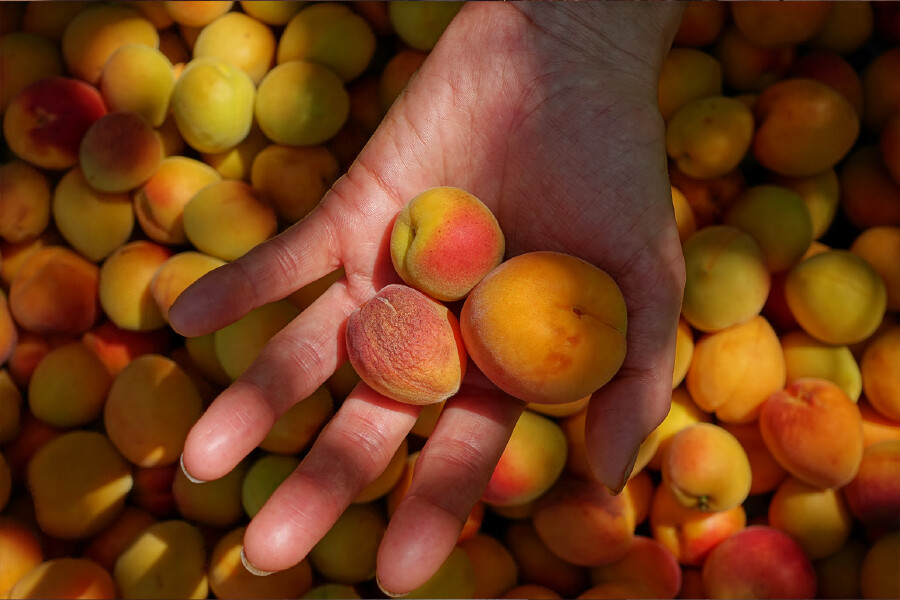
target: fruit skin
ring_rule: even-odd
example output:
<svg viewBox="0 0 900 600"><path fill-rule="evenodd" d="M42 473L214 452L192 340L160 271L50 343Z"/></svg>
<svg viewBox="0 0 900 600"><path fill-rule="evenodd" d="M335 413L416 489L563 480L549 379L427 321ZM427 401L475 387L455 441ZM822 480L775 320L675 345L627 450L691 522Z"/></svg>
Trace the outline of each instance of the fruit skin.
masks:
<svg viewBox="0 0 900 600"><path fill-rule="evenodd" d="M718 60L707 52L694 47L673 47L668 52L660 71L657 102L662 117L668 122L681 106L693 99L722 94L722 70Z"/></svg>
<svg viewBox="0 0 900 600"><path fill-rule="evenodd" d="M79 151L80 165L88 184L97 191L109 193L127 192L143 184L156 170L164 157L162 141L158 133L139 115L129 112L110 112L93 123L82 138Z"/></svg>
<svg viewBox="0 0 900 600"><path fill-rule="evenodd" d="M760 4L730 5L732 20L740 31L753 43L764 48L768 48L795 45L806 41L813 37L828 19L832 9L831 2L812 1L784 6Z"/></svg>
<svg viewBox="0 0 900 600"><path fill-rule="evenodd" d="M377 392L399 401L411 404L425 405L443 401L452 396L458 391L466 370L467 358L457 319L446 307L411 287L400 284L389 284L348 317L345 334L349 360L362 379Z"/></svg>
<svg viewBox="0 0 900 600"><path fill-rule="evenodd" d="M880 274L886 285L887 297L887 310L896 312L900 312L900 263L895 259L900 253L900 225L896 226L873 226L862 231L850 245L850 251L862 257ZM900 115L897 120L900 126Z"/></svg>
<svg viewBox="0 0 900 600"><path fill-rule="evenodd" d="M895 531L879 537L867 551L862 563L860 575L860 587L863 598L895 598L900 596L900 578L896 577L897 571L896 567L897 557L900 553L900 531Z"/></svg>
<svg viewBox="0 0 900 600"><path fill-rule="evenodd" d="M105 598L112 599L117 597L115 584L111 575L106 569L90 559L79 557L60 557L46 560L24 575L12 586L8 593L8 598Z"/></svg>
<svg viewBox="0 0 900 600"><path fill-rule="evenodd" d="M49 180L45 173L22 160L14 160L0 165L0 194L3 198L3 202L0 206L0 239L13 243L29 241L41 235L49 226L51 209L51 193Z"/></svg>
<svg viewBox="0 0 900 600"><path fill-rule="evenodd" d="M680 590L682 583L682 571L674 555L662 544L649 536L636 535L627 553L620 559L609 564L592 567L589 572L593 586L582 593L581 598L598 598L620 596L625 592L624 597L637 598L675 598ZM648 573L654 574L648 578Z"/></svg>
<svg viewBox="0 0 900 600"><path fill-rule="evenodd" d="M894 325L876 334L863 353L860 363L864 392L869 403L879 413L895 422L900 422L900 384L896 375L900 372L900 326Z"/></svg>
<svg viewBox="0 0 900 600"><path fill-rule="evenodd" d="M873 144L861 144L839 165L838 172L840 179L840 206L844 214L853 225L861 229L878 226L900 226L900 182L895 181L887 167L878 147Z"/></svg>
<svg viewBox="0 0 900 600"><path fill-rule="evenodd" d="M862 460L863 450L862 420L857 405L834 383L823 379L807 378L797 380L769 397L763 404L759 417L759 426L765 443L777 462L791 474L810 485L822 488L839 488L849 483L855 476Z"/></svg>
<svg viewBox="0 0 900 600"><path fill-rule="evenodd" d="M771 498L768 508L768 524L788 534L797 541L812 560L817 560L831 555L839 550L849 539L853 525L853 519L842 491L833 489L822 489L805 483L793 477L789 477L782 481Z"/></svg>
<svg viewBox="0 0 900 600"><path fill-rule="evenodd" d="M842 489L850 510L854 517L875 535L888 531L900 529L900 481L896 475L900 466L900 440L884 440L865 448L857 475Z"/></svg>
<svg viewBox="0 0 900 600"><path fill-rule="evenodd" d="M528 402L555 404L576 401L604 386L618 371L625 357L627 318L624 298L616 282L605 272L579 258L558 252L539 251L524 254L508 259L488 274L467 296L460 313L460 327L470 358L493 383L509 394Z"/></svg>
<svg viewBox="0 0 900 600"><path fill-rule="evenodd" d="M169 112L169 104L175 83L173 65L163 52L158 49L139 44L126 44L118 49L104 64L98 86L107 108L111 111L131 112L143 118L151 127L158 128L163 124Z"/></svg>
<svg viewBox="0 0 900 600"><path fill-rule="evenodd" d="M505 251L505 238L496 219L488 207L472 194L455 187L436 187L417 194L399 211L392 228L390 244L392 262L397 272L407 284L441 301L454 301L462 299L492 270L502 262Z"/></svg>

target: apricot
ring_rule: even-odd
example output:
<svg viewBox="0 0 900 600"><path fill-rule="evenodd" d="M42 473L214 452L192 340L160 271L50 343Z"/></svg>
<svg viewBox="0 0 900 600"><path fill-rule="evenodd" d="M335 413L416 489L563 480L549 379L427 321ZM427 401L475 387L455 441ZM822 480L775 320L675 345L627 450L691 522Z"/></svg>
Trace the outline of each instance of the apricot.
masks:
<svg viewBox="0 0 900 600"><path fill-rule="evenodd" d="M222 179L218 172L208 165L198 160L183 156L169 156L163 160L157 169L147 182L133 193L134 213L141 228L151 240L168 245L183 245L188 241L183 228L183 208L199 190Z"/></svg>
<svg viewBox="0 0 900 600"><path fill-rule="evenodd" d="M146 467L138 466L133 470L134 484L130 498L132 504L148 512L156 518L162 519L176 514L176 505L172 489L176 473L179 468L177 464L169 463L169 464Z"/></svg>
<svg viewBox="0 0 900 600"><path fill-rule="evenodd" d="M392 262L396 271L407 284L440 301L453 301L462 299L491 271L502 262L505 251L505 240L498 222L487 206L475 196L461 189L446 186L429 189L418 194L408 201L397 215L392 228L390 246Z"/></svg>
<svg viewBox="0 0 900 600"><path fill-rule="evenodd" d="M249 572L242 563L241 556L243 538L246 526L238 526L226 532L215 544L211 551L208 568L209 590L217 598L279 598L296 597L310 590L313 580L313 574L309 560L302 560L292 567L265 577L260 577Z"/></svg>
<svg viewBox="0 0 900 600"><path fill-rule="evenodd" d="M863 89L861 80L859 75L849 61L836 53L823 51L813 51L804 54L796 59L787 73L787 77L791 78L795 77L813 79L829 85L849 100L857 114L863 116Z"/></svg>
<svg viewBox="0 0 900 600"><path fill-rule="evenodd" d="M3 203L0 207L0 238L12 243L18 243L36 238L47 229L50 221L51 194L49 181L46 174L24 161L14 160L0 166L0 194L3 198Z"/></svg>
<svg viewBox="0 0 900 600"><path fill-rule="evenodd" d="M186 250L172 255L159 267L150 282L150 291L153 298L159 308L164 319L168 320L168 312L177 297L191 284L208 272L219 266L225 265L225 261L200 252Z"/></svg>
<svg viewBox="0 0 900 600"><path fill-rule="evenodd" d="M849 539L853 525L853 516L850 512L843 494L840 490L817 488L792 477L788 477L777 487L769 503L767 516L769 525L783 531L796 540L811 559L816 560L829 556L840 549Z"/></svg>
<svg viewBox="0 0 900 600"><path fill-rule="evenodd" d="M303 8L304 4L300 2L294 2L286 3L279 0L242 0L239 5L245 13L258 20L269 25L286 25L290 20L299 10Z"/></svg>
<svg viewBox="0 0 900 600"><path fill-rule="evenodd" d="M859 408L863 423L864 445L866 448L880 441L889 440L900 440L900 422L886 417L872 407L866 398L862 395L857 404Z"/></svg>
<svg viewBox="0 0 900 600"><path fill-rule="evenodd" d="M69 23L64 30L61 42L62 54L67 70L75 76L93 85L98 85L104 64L115 51L127 44L140 44L157 49L159 42L159 36L155 26L134 9L123 5L98 4L80 12Z"/></svg>
<svg viewBox="0 0 900 600"><path fill-rule="evenodd" d="M900 385L897 381L898 366L900 366L900 326L894 325L877 334L864 351L860 363L860 367L862 375L862 386L868 401L875 410L884 416L894 421L900 422Z"/></svg>
<svg viewBox="0 0 900 600"><path fill-rule="evenodd" d="M24 575L44 561L44 555L40 539L37 532L20 520L4 514L0 519L0 559L4 567L0 574L0 593L6 598L11 587Z"/></svg>
<svg viewBox="0 0 900 600"><path fill-rule="evenodd" d="M518 580L518 568L512 554L498 538L488 534L479 532L459 545L468 555L475 570L475 589L472 598L499 598L505 592L515 587Z"/></svg>
<svg viewBox="0 0 900 600"><path fill-rule="evenodd" d="M312 587L299 598L313 600L330 600L353 599L361 599L356 587L344 584L334 583L322 583ZM260 0L252 0L253 4ZM278 3L284 3L279 0Z"/></svg>
<svg viewBox="0 0 900 600"><path fill-rule="evenodd" d="M562 597L573 597L585 589L589 581L587 568L565 560L550 549L537 533L532 519L515 520L508 523L503 533L503 541L515 559L519 570L519 581L523 584L537 585L551 590Z"/></svg>
<svg viewBox="0 0 900 600"><path fill-rule="evenodd" d="M832 167L814 175L802 177L787 177L771 173L768 183L790 190L799 195L806 207L812 223L812 240L818 240L828 231L835 219L840 202L840 183L836 172Z"/></svg>
<svg viewBox="0 0 900 600"><path fill-rule="evenodd" d="M481 497L488 505L515 505L529 502L543 495L559 478L566 463L567 449L566 438L560 426L551 419L526 410L520 416L501 456Z"/></svg>
<svg viewBox="0 0 900 600"><path fill-rule="evenodd" d="M390 2L388 12L390 21L396 35L409 46L418 50L429 51L435 46L438 40L464 3L455 1L437 3L418 3L412 4L401 2Z"/></svg>
<svg viewBox="0 0 900 600"><path fill-rule="evenodd" d="M172 464L179 459L188 430L201 415L203 405L195 384L173 360L161 355L147 354L136 358L114 378L104 408L103 417L107 435L124 457L136 465L146 467Z"/></svg>
<svg viewBox="0 0 900 600"><path fill-rule="evenodd" d="M736 92L759 93L783 78L795 58L796 52L794 45L764 48L750 41L734 24L728 22L713 48L713 54L721 64L724 84L730 89Z"/></svg>
<svg viewBox="0 0 900 600"><path fill-rule="evenodd" d="M98 3L93 1L67 0L62 0L56 5L35 4L31 6L26 5L18 21L11 20L9 24L18 22L23 31L43 36L57 43L60 41L67 25L76 15Z"/></svg>
<svg viewBox="0 0 900 600"><path fill-rule="evenodd" d="M886 309L887 296L885 283L876 270L865 260L847 250L829 250L810 257L797 264L788 272L785 282L785 295L790 311L803 330L816 339L829 344L844 345L860 342L875 332L881 322Z"/></svg>
<svg viewBox="0 0 900 600"><path fill-rule="evenodd" d="M57 228L70 246L92 262L100 262L117 248L127 242L133 231L135 219L131 200L126 193L109 193L98 191L91 185L81 167L75 167L63 176L55 188L51 202L52 215Z"/></svg>
<svg viewBox="0 0 900 600"><path fill-rule="evenodd" d="M412 599L435 598L448 598L452 597L465 598L473 597L476 581L475 570L470 559L464 550L456 545L435 573L423 584L410 592L404 597Z"/></svg>
<svg viewBox="0 0 900 600"><path fill-rule="evenodd" d="M140 598L207 598L209 588L206 567L207 555L203 535L197 527L184 520L174 519L157 522L145 528L119 557L112 572L121 597Z"/></svg>
<svg viewBox="0 0 900 600"><path fill-rule="evenodd" d="M12 97L31 84L47 77L61 76L63 69L59 47L46 37L24 31L11 31L0 36L0 70L3 74L3 88L0 92L0 113L6 110Z"/></svg>
<svg viewBox="0 0 900 600"><path fill-rule="evenodd" d="M788 535L775 528L764 525L751 525L737 532L716 546L709 554L702 568L703 589L710 598L732 598L737 597L760 598L813 598L816 592L816 577L812 562L806 555L801 546Z"/></svg>
<svg viewBox="0 0 900 600"><path fill-rule="evenodd" d="M666 146L668 155L686 175L699 179L710 179L726 174L738 166L749 149L754 135L754 120L750 109L742 102L734 98L718 94L687 100L670 118L666 127Z"/></svg>
<svg viewBox="0 0 900 600"><path fill-rule="evenodd" d="M750 463L752 480L749 495L754 496L771 492L787 477L787 472L774 458L765 443L758 422L738 424L721 423L721 426L738 439L744 449Z"/></svg>
<svg viewBox="0 0 900 600"><path fill-rule="evenodd" d="M658 441L656 451L648 462L648 467L657 471L661 469L663 458L673 435L682 429L698 422L712 422L712 414L702 409L694 402L685 386L680 386L673 389L668 412L665 418L655 430Z"/></svg>
<svg viewBox="0 0 900 600"><path fill-rule="evenodd" d="M408 84L414 74L424 62L428 55L428 52L411 48L402 48L390 57L381 72L378 84L378 101L382 114L386 113Z"/></svg>
<svg viewBox="0 0 900 600"><path fill-rule="evenodd" d="M101 414L112 379L108 369L92 351L80 342L72 342L52 349L37 365L29 382L28 395L29 409L34 415L52 426L65 429L89 424Z"/></svg>
<svg viewBox="0 0 900 600"><path fill-rule="evenodd" d="M682 18L676 31L673 42L676 46L703 47L712 44L719 36L723 30L726 22L729 18L730 10L727 5L717 3L697 2L687 2L682 14Z"/></svg>
<svg viewBox="0 0 900 600"><path fill-rule="evenodd" d="M214 339L215 331L205 335L185 338L184 347L193 369L209 382L221 387L227 386L233 380L224 370L215 353Z"/></svg>
<svg viewBox="0 0 900 600"><path fill-rule="evenodd" d="M278 418L262 442L259 447L269 452L284 454L296 454L308 448L321 430L335 412L335 404L331 394L326 387L320 386L308 397L298 402L292 406Z"/></svg>
<svg viewBox="0 0 900 600"><path fill-rule="evenodd" d="M573 402L558 404L529 404L525 408L542 415L558 419L572 416L585 410L591 400L591 396L586 396Z"/></svg>
<svg viewBox="0 0 900 600"><path fill-rule="evenodd" d="M900 225L896 226L876 226L864 229L850 244L850 251L862 257L877 271L885 283L887 294L887 301L886 308L890 311L900 312L900 264L896 260L896 256L900 255Z"/></svg>
<svg viewBox="0 0 900 600"><path fill-rule="evenodd" d="M900 67L900 48L892 46L883 50L869 62L862 71L861 75L863 86L865 102L863 121L867 129L873 132L879 132L891 117L900 110L900 87L894 75Z"/></svg>
<svg viewBox="0 0 900 600"><path fill-rule="evenodd" d="M860 48L868 39L874 30L874 11L870 4L851 1L843 1L839 0L831 3L832 7L827 18L818 30L807 42L811 46L819 50L834 52L841 55L847 55Z"/></svg>
<svg viewBox="0 0 900 600"><path fill-rule="evenodd" d="M16 438L21 427L23 396L6 367L0 369L0 445L4 445Z"/></svg>
<svg viewBox="0 0 900 600"><path fill-rule="evenodd" d="M101 264L99 274L99 300L104 312L117 327L130 331L148 331L158 329L164 326L166 322L151 293L151 282L157 271L173 254L169 248L148 240L135 240L116 248Z"/></svg>
<svg viewBox="0 0 900 600"><path fill-rule="evenodd" d="M79 557L60 557L45 561L26 573L10 588L7 598L102 598L113 599L117 597L116 586L109 572L92 560Z"/></svg>
<svg viewBox="0 0 900 600"><path fill-rule="evenodd" d="M697 226L696 218L689 202L684 193L679 190L674 186L670 186L672 195L673 205L675 213L676 225L678 229L680 241L683 242L696 232Z"/></svg>
<svg viewBox="0 0 900 600"><path fill-rule="evenodd" d="M607 383L619 369L624 359L627 315L624 299L616 282L605 272L587 262L572 255L543 251L523 254L507 260L488 274L467 296L460 315L460 325L465 346L472 360L492 382L509 394L526 401L551 404L575 401L595 391Z"/></svg>
<svg viewBox="0 0 900 600"><path fill-rule="evenodd" d="M783 175L794 176L812 175L834 166L849 153L857 138L860 128L860 119L849 100L828 85L817 80L801 78L786 78L769 86L759 94L754 104L753 115L757 126L752 140L752 153L760 164L770 170ZM796 114L805 114L805 119L795 119Z"/></svg>
<svg viewBox="0 0 900 600"><path fill-rule="evenodd" d="M126 504L115 521L88 541L83 552L84 557L92 560L111 573L116 561L121 554L144 529L155 522L156 518L145 510L132 505Z"/></svg>
<svg viewBox="0 0 900 600"><path fill-rule="evenodd" d="M61 246L50 246L34 251L25 261L11 282L9 292L9 308L15 322L25 330L42 335L78 335L91 328L99 316L98 286L99 270L97 266L71 249Z"/></svg>
<svg viewBox="0 0 900 600"><path fill-rule="evenodd" d="M752 478L749 460L740 442L730 433L722 427L714 424L701 422L688 426L672 436L662 462L661 471L663 484L668 486L680 503L686 507L706 511L718 511L727 510L742 503L748 496Z"/></svg>
<svg viewBox="0 0 900 600"><path fill-rule="evenodd" d="M251 463L244 476L241 487L241 500L244 511L251 518L255 516L278 486L294 471L299 464L299 459L292 455L286 455L267 453L263 453Z"/></svg>
<svg viewBox="0 0 900 600"><path fill-rule="evenodd" d="M347 318L346 341L349 360L363 381L379 393L406 403L421 405L443 401L455 394L459 388L466 369L467 358L457 319L446 307L411 287L390 283Z"/></svg>
<svg viewBox="0 0 900 600"><path fill-rule="evenodd" d="M339 174L338 163L333 153L324 146L301 147L273 144L261 149L252 162L250 172L250 180L254 189L259 190L273 207L280 218L287 223L296 222L310 212L319 202L337 178Z"/></svg>
<svg viewBox="0 0 900 600"><path fill-rule="evenodd" d="M56 170L69 169L77 164L80 142L90 125L107 112L99 91L89 83L71 77L53 76L38 80L23 89L11 99L3 115L3 134L8 147L18 157L40 168Z"/></svg>
<svg viewBox="0 0 900 600"><path fill-rule="evenodd" d="M730 5L732 20L740 31L753 43L764 48L799 44L812 38L824 24L831 10L831 3L811 1L796 5L766 5L760 4Z"/></svg>
<svg viewBox="0 0 900 600"><path fill-rule="evenodd" d="M97 191L108 193L126 192L143 184L156 170L163 159L163 147L159 134L141 117L131 112L110 112L94 122L88 129L82 139L79 156L81 169L88 184Z"/></svg>
<svg viewBox="0 0 900 600"><path fill-rule="evenodd" d="M792 475L811 485L823 488L837 488L847 484L855 475L862 459L863 449L862 421L857 406L838 385L827 380L810 378L797 380L769 397L762 406L759 418L759 427L766 445L777 462Z"/></svg>
<svg viewBox="0 0 900 600"><path fill-rule="evenodd" d="M374 578L376 559L378 548L387 526L387 518L381 505L376 503L350 504L329 530L310 551L309 559L315 571L330 581L347 584L357 584Z"/></svg>
<svg viewBox="0 0 900 600"><path fill-rule="evenodd" d="M175 81L172 63L159 49L139 44L126 44L114 52L104 64L100 76L98 87L108 110L115 112L130 112L140 117L152 127L160 127L166 118Z"/></svg>
<svg viewBox="0 0 900 600"><path fill-rule="evenodd" d="M726 225L712 225L700 229L682 245L686 269L686 277L682 309L682 315L689 324L700 331L713 332L747 321L760 313L768 296L772 280L765 264L765 256L759 245L750 235L735 227Z"/></svg>
<svg viewBox="0 0 900 600"><path fill-rule="evenodd" d="M231 10L234 4L233 0L165 0L163 3L166 10L175 23L191 27L203 27Z"/></svg>
<svg viewBox="0 0 900 600"><path fill-rule="evenodd" d="M683 193L693 214L696 225L695 231L707 226L721 223L721 218L727 210L737 199L747 184L746 179L741 169L737 168L722 176L713 179L703 180L690 177L683 173L675 163L669 163L669 173L671 185Z"/></svg>
<svg viewBox="0 0 900 600"><path fill-rule="evenodd" d="M218 153L201 153L202 161L211 166L225 179L249 181L250 177L252 164L257 154L271 144L255 124L252 124L247 136L240 142L231 148Z"/></svg>
<svg viewBox="0 0 900 600"><path fill-rule="evenodd" d="M286 300L281 300L255 308L237 321L213 333L213 345L216 357L223 370L233 380L240 376L256 358L267 342L279 331L289 324L299 313L295 306Z"/></svg>
<svg viewBox="0 0 900 600"><path fill-rule="evenodd" d="M898 529L900 525L900 511L897 507L900 500L900 488L896 475L897 469L900 465L900 440L884 440L873 444L864 450L858 472L854 477L842 490L851 514L863 525L876 533Z"/></svg>
<svg viewBox="0 0 900 600"><path fill-rule="evenodd" d="M636 535L627 553L621 558L611 563L591 567L590 572L592 587L582 593L578 598L606 598L622 591L627 591L630 598L675 598L681 588L682 580L682 571L673 553L665 546L651 537L643 535ZM648 578L648 573L654 574Z"/></svg>
<svg viewBox="0 0 900 600"><path fill-rule="evenodd" d="M335 2L323 2L306 5L288 21L278 42L277 59L278 64L293 60L305 60L319 64L331 70L345 83L357 78L366 70L373 58L376 47L376 35L366 20L347 5Z"/></svg>
<svg viewBox="0 0 900 600"><path fill-rule="evenodd" d="M247 136L253 120L253 110L256 94L254 83L246 72L221 59L211 57L195 58L188 63L177 79L171 97L171 109L178 129L187 144L199 152L215 153L233 147Z"/></svg>
<svg viewBox="0 0 900 600"><path fill-rule="evenodd" d="M74 430L57 435L41 446L33 455L27 466L27 482L34 504L37 521L42 531L51 536L66 539L82 539L92 536L111 524L122 510L133 483L131 467L122 457L107 437L94 431Z"/></svg>
<svg viewBox="0 0 900 600"><path fill-rule="evenodd" d="M399 485L405 476L412 473L407 473L407 460L409 456L409 442L405 437L382 473L364 487L353 499L353 503L361 504L368 503L386 496ZM397 507L390 507L392 512Z"/></svg>
<svg viewBox="0 0 900 600"><path fill-rule="evenodd" d="M863 598L891 598L900 595L900 584L896 575L896 558L900 552L900 531L892 531L875 540L864 556L860 574L860 588Z"/></svg>
<svg viewBox="0 0 900 600"><path fill-rule="evenodd" d="M677 111L690 101L702 98L722 95L722 69L717 59L707 52L698 48L684 47L673 47L668 52L661 67L658 84L658 108L667 123Z"/></svg>
<svg viewBox="0 0 900 600"><path fill-rule="evenodd" d="M212 481L197 483L189 480L182 469L176 469L171 487L171 491L176 509L181 517L194 524L225 528L235 525L244 515L241 500L241 489L244 476L247 470L247 464L243 461L221 478Z"/></svg>
<svg viewBox="0 0 900 600"><path fill-rule="evenodd" d="M851 538L844 546L830 556L818 560L814 562L817 579L817 597L822 598L834 599L849 598L861 598L860 584L862 563L868 547L866 543L858 539Z"/></svg>
<svg viewBox="0 0 900 600"><path fill-rule="evenodd" d="M858 401L862 388L862 378L859 366L850 349L844 345L825 344L813 338L803 330L795 330L785 334L781 339L787 373L786 382L790 383L798 379L811 377L827 379L838 384L853 401Z"/></svg>
<svg viewBox="0 0 900 600"><path fill-rule="evenodd" d="M226 12L202 28L194 44L193 55L194 59L208 57L225 61L246 72L255 85L259 83L270 68L274 61L276 45L275 35L270 27L251 16L238 12Z"/></svg>
<svg viewBox="0 0 900 600"><path fill-rule="evenodd" d="M289 145L312 146L322 144L332 138L341 128L349 116L349 96L340 78L328 68L307 60L292 60L278 64L268 72L259 84L254 109L257 123L265 135L275 143Z"/></svg>
<svg viewBox="0 0 900 600"><path fill-rule="evenodd" d="M840 206L844 214L853 225L861 229L877 226L900 226L900 184L893 179L877 146L873 144L862 144L851 152L838 169L840 184Z"/></svg>

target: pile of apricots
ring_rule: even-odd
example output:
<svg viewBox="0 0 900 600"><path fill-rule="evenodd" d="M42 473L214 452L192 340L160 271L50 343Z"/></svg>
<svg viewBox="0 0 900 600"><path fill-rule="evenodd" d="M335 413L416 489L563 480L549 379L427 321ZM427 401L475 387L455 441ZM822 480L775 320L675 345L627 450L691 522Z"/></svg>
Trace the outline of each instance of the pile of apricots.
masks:
<svg viewBox="0 0 900 600"><path fill-rule="evenodd" d="M658 102L665 129L673 207L687 274L668 416L642 444L631 478L617 495L593 478L583 445L589 394L614 376L625 351L626 310L614 282L571 256L504 257L503 234L493 216L461 189L438 190L452 205L429 204L426 190L398 216L390 244L396 273L435 305L414 318L449 326L443 372L423 387L403 379L422 363L388 365L379 350L358 342L379 325L378 307L409 304L405 285L389 286L347 321L349 360L313 394L285 412L259 447L225 477L205 483L192 483L178 465L185 437L212 399L245 370L268 340L340 277L340 270L205 337L183 338L169 326L168 311L179 294L206 272L235 259L309 213L355 158L461 6L461 2L144 1L0 2L0 534L0 598L384 598L374 580L376 550L444 403L459 387L461 349L501 388L527 403L491 479L440 571L410 598L900 598L900 22L900 2L689 2L660 74ZM244 529L361 379L388 395L423 405L417 422L382 475L367 486L305 559L290 569L263 578L246 571L240 556ZM553 271L575 296L591 280L604 289L603 370L598 370L596 350L572 357L572 372L544 387L521 377L528 367L492 350L514 338L490 301L533 274ZM439 270L440 238L427 224L475 218L493 243L473 268ZM445 308L466 295L461 312Z"/></svg>

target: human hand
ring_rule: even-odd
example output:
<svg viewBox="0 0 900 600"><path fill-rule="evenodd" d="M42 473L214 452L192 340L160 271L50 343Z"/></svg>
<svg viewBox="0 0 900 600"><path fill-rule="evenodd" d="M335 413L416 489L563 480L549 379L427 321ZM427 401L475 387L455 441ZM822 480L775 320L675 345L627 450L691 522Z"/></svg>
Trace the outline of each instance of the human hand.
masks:
<svg viewBox="0 0 900 600"><path fill-rule="evenodd" d="M211 481L228 473L260 443L279 415L320 386L347 357L342 328L348 315L387 283L400 282L391 265L388 243L393 218L405 202L424 189L440 185L458 186L476 195L494 212L505 234L508 257L532 250L556 250L582 257L615 277L628 304L627 357L618 375L591 398L585 437L595 476L611 489L622 489L639 444L665 416L670 398L675 336L683 283L683 267L666 170L663 124L656 105L657 72L677 23L676 7L625 3L547 4L473 3L465 5L355 162L308 217L232 263L210 273L187 290L169 312L173 329L188 337L208 333L343 266L345 275L269 342L253 365L217 398L187 436L183 465L194 478ZM461 391L448 402L418 461L413 485L391 520L379 550L377 579L384 590L403 594L425 582L449 554L470 511L488 481L524 404L498 391L472 368ZM392 401L361 384L352 391L300 464L248 526L244 541L245 556L259 571L283 570L302 560L364 486L380 474L416 420L420 408Z"/></svg>

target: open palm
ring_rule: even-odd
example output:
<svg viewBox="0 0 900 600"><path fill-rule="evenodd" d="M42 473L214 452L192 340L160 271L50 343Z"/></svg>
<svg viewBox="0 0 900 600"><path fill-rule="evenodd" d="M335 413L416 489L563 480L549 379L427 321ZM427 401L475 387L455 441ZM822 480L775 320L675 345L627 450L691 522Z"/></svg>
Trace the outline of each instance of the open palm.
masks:
<svg viewBox="0 0 900 600"><path fill-rule="evenodd" d="M471 3L460 12L350 169L308 217L234 262L208 274L185 292L169 313L174 329L187 336L206 334L343 266L345 275L269 342L251 368L218 397L191 432L184 447L184 467L194 477L208 481L225 475L259 444L279 415L320 386L346 358L342 328L348 315L387 283L398 282L387 250L391 224L400 207L420 191L439 185L458 186L476 195L495 213L506 237L507 257L534 250L556 250L579 256L609 272L621 286L629 308L628 353L618 376L593 396L589 409L585 440L597 479L613 489L621 488L639 444L665 416L670 397L675 335L684 274L667 177L662 121L656 107L656 76L676 20L670 9L611 2L620 7ZM408 592L428 578L452 550L463 522L486 484L524 404L500 392L474 373L446 406L419 459L411 489L393 517L380 547L377 576L384 590ZM361 384L351 393L301 463L249 525L244 542L246 557L260 570L285 569L303 558L365 485L380 474L413 425L420 409L387 399ZM637 53L628 51L631 42L653 40ZM633 39L619 32L642 27Z"/></svg>

